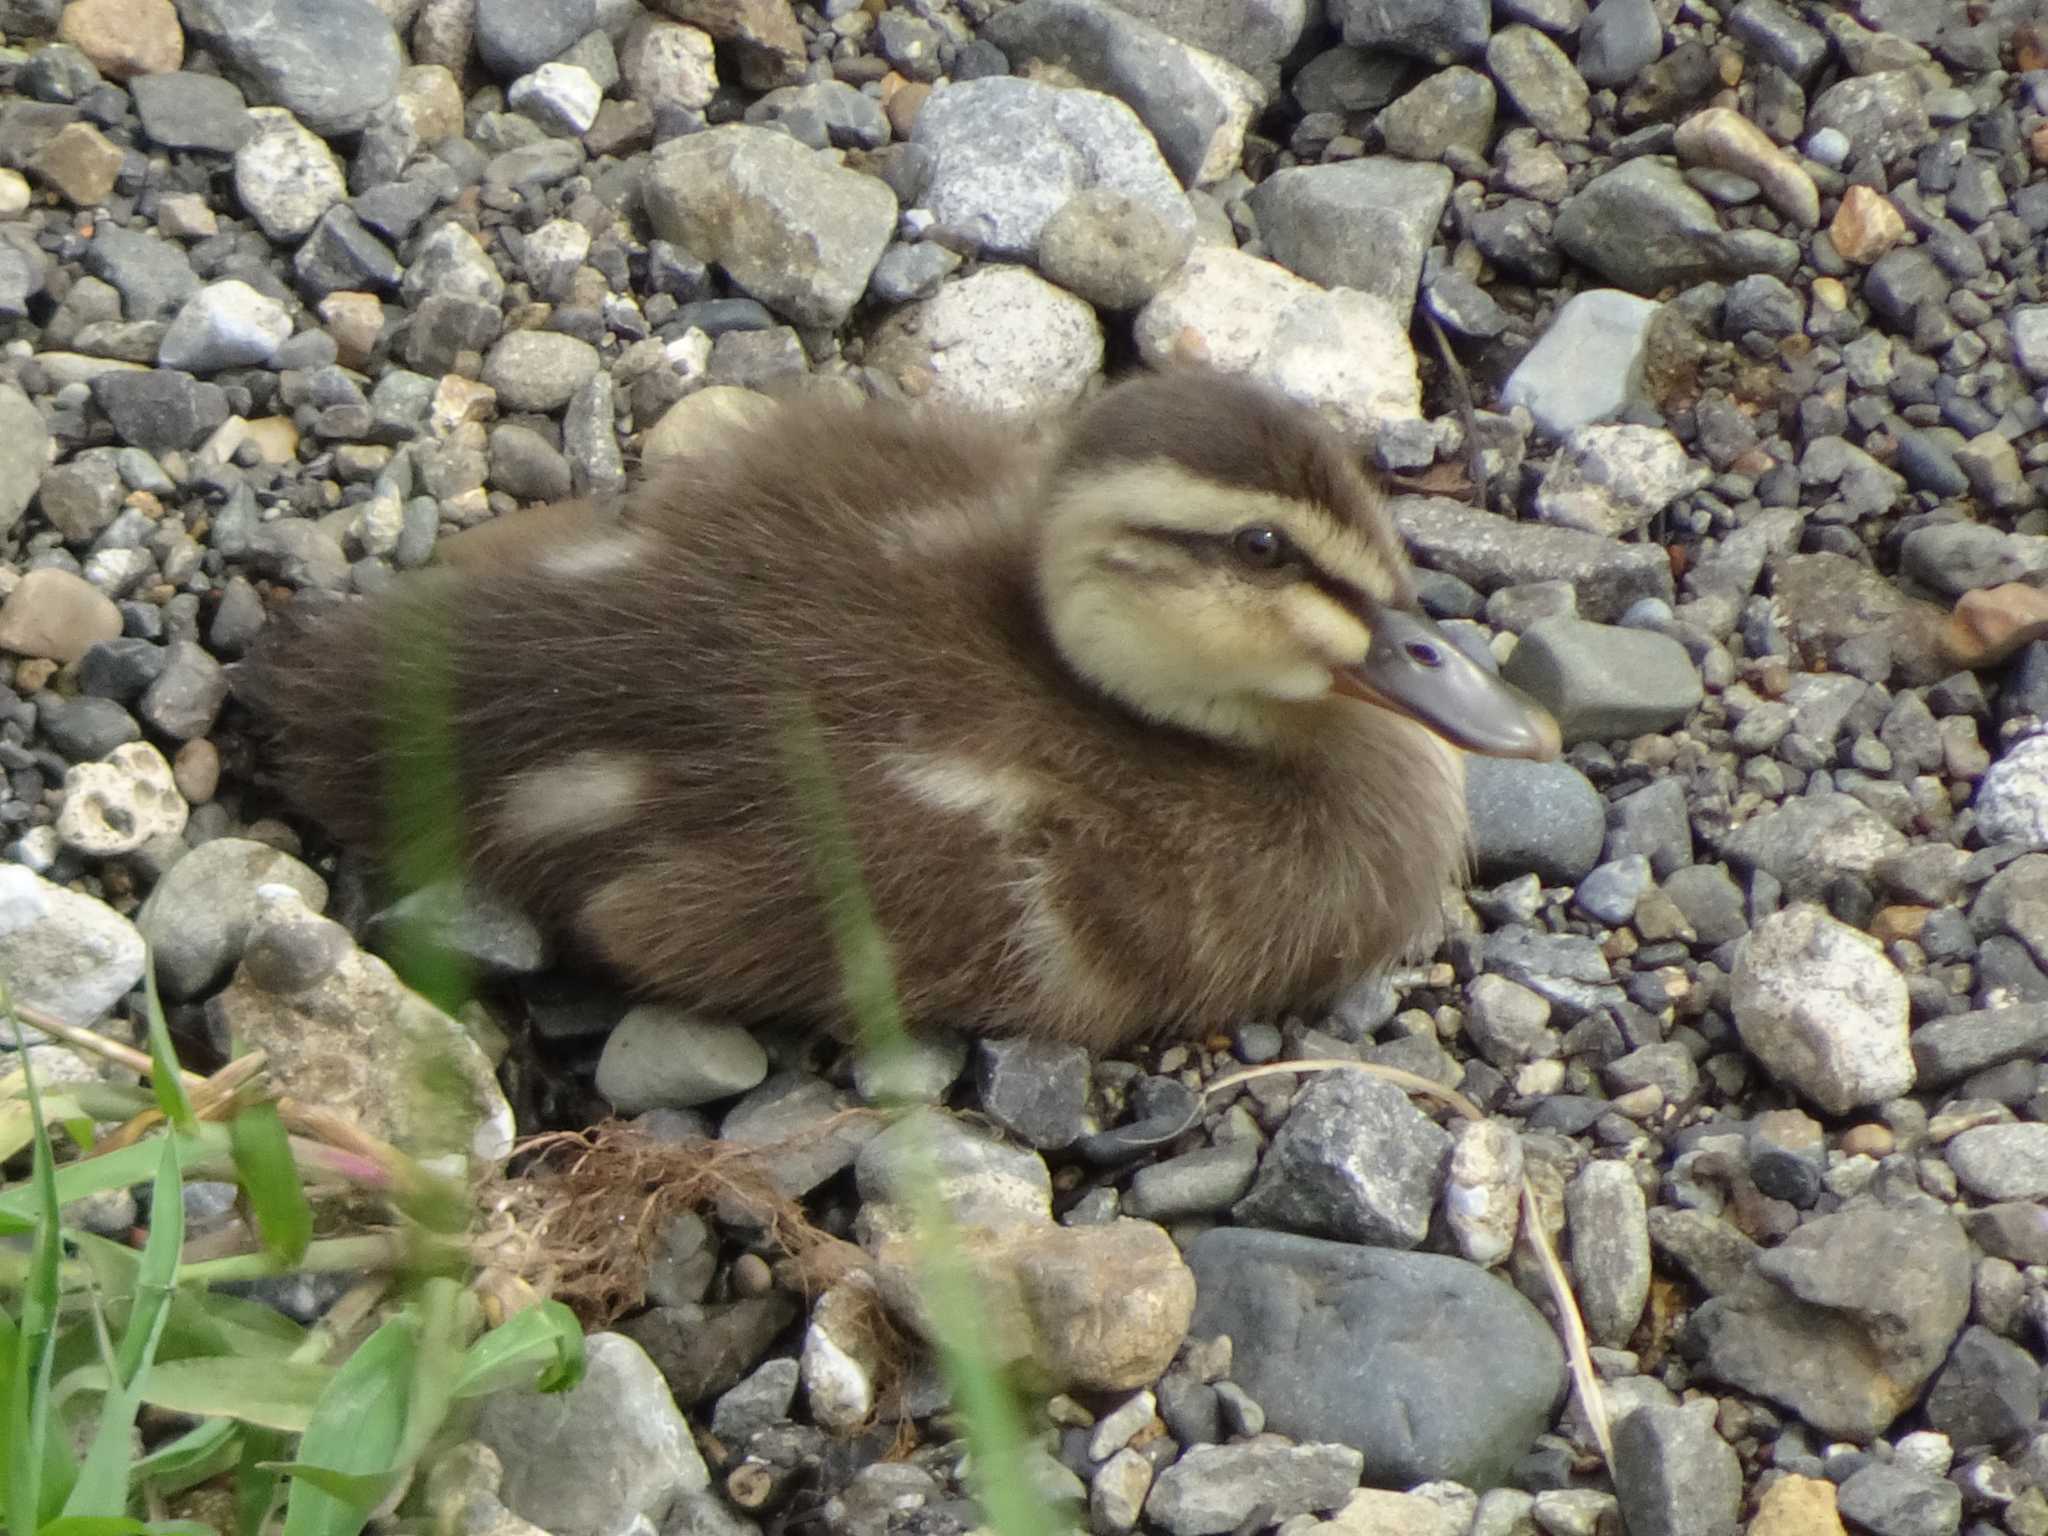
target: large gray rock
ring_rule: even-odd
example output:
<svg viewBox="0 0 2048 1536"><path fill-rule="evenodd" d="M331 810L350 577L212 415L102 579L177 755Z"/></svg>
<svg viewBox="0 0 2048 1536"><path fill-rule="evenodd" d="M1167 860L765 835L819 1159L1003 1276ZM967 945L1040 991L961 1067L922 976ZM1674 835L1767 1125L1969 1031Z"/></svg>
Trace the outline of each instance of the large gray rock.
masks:
<svg viewBox="0 0 2048 1536"><path fill-rule="evenodd" d="M1262 181L1250 198L1269 257L1321 286L1358 288L1386 299L1404 317L1412 312L1423 263L1454 181L1449 168L1388 157L1370 157L1333 164L1285 169Z"/></svg>
<svg viewBox="0 0 2048 1536"><path fill-rule="evenodd" d="M1466 764L1466 799L1471 822L1476 874L1481 881L1501 881L1533 871L1547 885L1573 885L1599 862L1606 834L1603 800L1586 776L1566 761L1541 762L1474 756Z"/></svg>
<svg viewBox="0 0 2048 1536"><path fill-rule="evenodd" d="M1881 1433L1918 1398L1921 1388L1942 1362L1968 1315L1971 1293L1971 1248L1963 1229L1949 1213L1921 1202L1889 1206L1866 1201L1806 1222L1776 1248L1758 1251L1741 1281L1700 1308L1692 1326L1709 1375L1788 1406L1820 1432L1865 1442Z"/></svg>
<svg viewBox="0 0 2048 1536"><path fill-rule="evenodd" d="M1152 23L1182 41L1225 60L1264 82L1277 83L1279 66L1292 52L1307 29L1311 8L1306 0L1202 0L1197 5L1181 0L1116 0L1119 8Z"/></svg>
<svg viewBox="0 0 2048 1536"><path fill-rule="evenodd" d="M992 16L983 33L1016 64L1052 65L1081 86L1111 95L1128 104L1153 135L1167 161L1184 184L1192 186L1214 181L1238 168L1248 121L1269 94L1249 75L1221 59L1191 47L1155 25L1103 0L1022 0Z"/></svg>
<svg viewBox="0 0 2048 1536"><path fill-rule="evenodd" d="M1128 106L1108 95L1009 77L992 77L937 87L918 113L910 138L933 158L923 202L943 224L969 234L989 255L1013 259L1030 257L1048 220L1076 194L1097 186L1124 193L1155 208L1174 227L1193 232L1193 217L1181 187L1143 123Z"/></svg>
<svg viewBox="0 0 2048 1536"><path fill-rule="evenodd" d="M1906 848L1906 838L1852 797L1839 793L1799 796L1744 823L1729 836L1722 851L1732 862L1747 868L1762 868L1781 882L1789 900L1818 900L1837 874L1869 879L1880 861Z"/></svg>
<svg viewBox="0 0 2048 1536"><path fill-rule="evenodd" d="M1346 45L1406 54L1436 65L1475 60L1483 53L1490 34L1492 6L1485 0L1330 0L1330 21L1340 28Z"/></svg>
<svg viewBox="0 0 2048 1536"><path fill-rule="evenodd" d="M1563 1353L1542 1314L1511 1285L1478 1266L1447 1256L1398 1252L1251 1229L1220 1227L1199 1234L1185 1248L1198 1290L1192 1336L1228 1335L1233 1342L1232 1378L1266 1409L1268 1429L1306 1441L1336 1442L1362 1450L1368 1483L1399 1488L1443 1477L1480 1490L1501 1482L1535 1436L1547 1428L1564 1384Z"/></svg>
<svg viewBox="0 0 2048 1536"><path fill-rule="evenodd" d="M176 0L184 29L211 47L252 102L284 106L309 127L324 135L358 133L396 95L404 57L390 20L369 0Z"/></svg>
<svg viewBox="0 0 2048 1536"><path fill-rule="evenodd" d="M178 1002L203 994L225 978L239 959L258 908L257 890L265 884L289 885L315 912L324 908L328 893L325 881L300 861L266 844L233 837L213 839L192 850L163 876L137 915L137 926L153 950L159 987L165 997Z"/></svg>
<svg viewBox="0 0 2048 1536"><path fill-rule="evenodd" d="M722 267L745 292L802 326L838 326L864 294L871 273L893 234L897 209L894 197L882 181L845 168L776 129L729 125L672 140L655 152L646 171L645 201L657 234Z"/></svg>
<svg viewBox="0 0 2048 1536"><path fill-rule="evenodd" d="M1645 359L1650 325L1661 305L1615 289L1593 289L1575 295L1562 305L1548 328L1512 372L1502 390L1503 403L1527 407L1541 432L1554 437L1615 416L1643 395Z"/></svg>
<svg viewBox="0 0 2048 1536"><path fill-rule="evenodd" d="M1252 1189L1233 1207L1233 1217L1243 1225L1269 1226L1387 1247L1413 1248L1425 1236L1450 1149L1450 1137L1416 1107L1399 1087L1372 1077L1340 1071L1316 1080L1300 1096L1268 1149Z"/></svg>
<svg viewBox="0 0 2048 1536"><path fill-rule="evenodd" d="M586 1340L586 1375L576 1388L566 1393L514 1392L490 1396L480 1416L476 1437L496 1452L506 1470L500 1496L511 1512L557 1536L616 1536L638 1519L659 1520L681 1496L706 1489L709 1473L662 1374L639 1345L619 1334L595 1333Z"/></svg>
<svg viewBox="0 0 2048 1536"><path fill-rule="evenodd" d="M1724 232L1712 205L1668 162L1646 157L1630 160L1592 180L1560 207L1553 230L1558 245L1570 256L1622 287L1644 295L1721 276L1763 271L1788 272L1798 263L1797 244L1757 231Z"/></svg>

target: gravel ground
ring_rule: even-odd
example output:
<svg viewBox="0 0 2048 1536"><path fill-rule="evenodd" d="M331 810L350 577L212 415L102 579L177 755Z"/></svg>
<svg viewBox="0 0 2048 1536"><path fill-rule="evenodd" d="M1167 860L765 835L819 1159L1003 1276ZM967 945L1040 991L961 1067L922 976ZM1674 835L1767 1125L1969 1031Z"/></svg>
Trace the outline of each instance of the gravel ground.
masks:
<svg viewBox="0 0 2048 1536"><path fill-rule="evenodd" d="M19 995L77 1023L132 1016L145 939L187 1038L265 1042L284 1071L353 1068L333 1097L399 1138L424 1135L404 1085L375 1075L397 1031L459 1053L474 1158L613 1106L662 1136L774 1141L885 1091L983 1111L933 1131L956 1210L989 1231L977 1255L990 1339L1049 1383L1039 1484L1097 1532L1599 1533L2048 1536L2048 533L2048 19L2039 0L1327 0L826 0L56 0L0 4L0 691L0 966ZM1359 988L1328 1018L1247 1022L1227 1045L1103 1063L1048 1045L931 1041L897 1084L555 973L541 935L468 897L431 909L485 976L502 1034L418 1009L372 952L395 915L368 909L360 876L263 795L231 690L234 662L295 593L375 592L452 535L523 503L611 489L770 392L816 390L1030 411L1069 404L1118 367L1193 353L1320 407L1392 473L1429 608L1558 713L1564 761L1473 763L1478 886L1430 964ZM777 1287L743 1213L721 1209L664 1229L644 1310L601 1337L573 1401L501 1399L428 1490L444 1511L567 1536L825 1528L944 1535L976 1524L928 1375L894 1389L925 1448L888 1462L859 1280L806 1304ZM776 1183L896 1276L908 1133L838 1127L775 1161ZM1538 1279L1510 1237L1525 1172L1566 1254L1617 1425L1611 1474L1564 1382ZM1268 1076L1211 1098L1173 1141L1202 1084L1237 1066L1336 1056L1394 1065L1461 1089L1493 1118L1461 1126L1358 1074Z"/></svg>

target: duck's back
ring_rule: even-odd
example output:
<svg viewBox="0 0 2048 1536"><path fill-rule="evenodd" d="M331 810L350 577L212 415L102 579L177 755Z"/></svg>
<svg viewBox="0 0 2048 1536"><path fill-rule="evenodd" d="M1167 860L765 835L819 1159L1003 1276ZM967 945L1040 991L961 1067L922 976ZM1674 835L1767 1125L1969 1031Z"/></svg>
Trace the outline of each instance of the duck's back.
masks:
<svg viewBox="0 0 2048 1536"><path fill-rule="evenodd" d="M817 726L912 1017L974 1029L1024 1028L1101 1047L1160 1026L1193 1031L1320 1000L1426 928L1465 836L1454 758L1419 726L1341 704L1319 748L1283 765L1135 719L1076 682L1050 652L1031 591L1028 505L1039 460L1023 431L973 420L806 407L652 474L619 519L483 569L444 569L405 578L392 593L292 624L254 665L249 691L277 724L277 764L292 797L345 841L382 851L406 823L393 812L421 789L425 744L405 734L445 696L467 855L480 875L645 989L753 1020L787 1013L838 1023L839 979L814 875L813 825L791 791L791 707ZM1386 809L1396 784L1418 810L1396 826Z"/></svg>

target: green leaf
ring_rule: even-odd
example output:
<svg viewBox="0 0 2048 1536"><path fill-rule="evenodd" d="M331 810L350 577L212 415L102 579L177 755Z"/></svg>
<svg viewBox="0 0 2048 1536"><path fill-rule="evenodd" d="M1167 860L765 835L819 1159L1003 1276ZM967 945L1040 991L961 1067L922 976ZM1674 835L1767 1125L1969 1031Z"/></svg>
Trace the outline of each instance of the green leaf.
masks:
<svg viewBox="0 0 2048 1536"><path fill-rule="evenodd" d="M226 1416L254 1425L290 1432L302 1431L311 1423L316 1403L337 1372L323 1364L275 1359L242 1359L212 1357L158 1362L150 1374L143 1400L164 1409L201 1416Z"/></svg>
<svg viewBox="0 0 2048 1536"><path fill-rule="evenodd" d="M160 1137L160 1162L153 1190L150 1234L137 1270L135 1294L118 1351L110 1367L111 1389L103 1397L94 1437L63 1510L72 1518L114 1518L125 1512L129 1498L132 1431L169 1314L184 1231L181 1173L175 1137Z"/></svg>
<svg viewBox="0 0 2048 1536"><path fill-rule="evenodd" d="M60 1204L52 1152L33 1071L27 1069L27 1047L8 992L0 985L0 1009L11 1019L17 1052L24 1065L33 1147L32 1178L24 1195L34 1214L30 1266L22 1297L21 1321L15 1341L5 1413L8 1430L7 1517L12 1532L34 1532L58 1510L69 1493L71 1462L61 1427L52 1424L51 1386L57 1342L59 1291Z"/></svg>
<svg viewBox="0 0 2048 1536"><path fill-rule="evenodd" d="M155 973L153 953L145 956L144 976L150 1052L152 1065L151 1083L159 1108L175 1131L189 1135L195 1131L199 1122L184 1089L182 1076L161 1004Z"/></svg>
<svg viewBox="0 0 2048 1536"><path fill-rule="evenodd" d="M266 1250L284 1265L297 1265L312 1238L313 1218L290 1148L288 1132L274 1103L261 1103L244 1107L230 1121L230 1137L238 1176L247 1196Z"/></svg>
<svg viewBox="0 0 2048 1536"><path fill-rule="evenodd" d="M36 1536L144 1536L152 1529L141 1520L125 1516L65 1515L46 1523Z"/></svg>
<svg viewBox="0 0 2048 1536"><path fill-rule="evenodd" d="M546 1301L515 1314L499 1327L488 1332L468 1349L455 1389L457 1398L470 1398L514 1387L550 1392L571 1390L583 1378L585 1340L574 1314L560 1302Z"/></svg>
<svg viewBox="0 0 2048 1536"><path fill-rule="evenodd" d="M380 1477L400 1470L396 1452L404 1439L406 1406L411 1398L411 1378L418 1351L420 1327L418 1317L409 1311L390 1318L336 1370L300 1440L298 1459L342 1474ZM373 1506L340 1498L303 1476L291 1482L281 1536L358 1536Z"/></svg>
<svg viewBox="0 0 2048 1536"><path fill-rule="evenodd" d="M243 1426L228 1418L210 1418L135 1462L130 1472L136 1485L147 1483L163 1493L172 1493L202 1483L237 1464Z"/></svg>
<svg viewBox="0 0 2048 1536"><path fill-rule="evenodd" d="M398 1484L403 1474L402 1468L379 1474L350 1474L305 1462L274 1462L265 1464L268 1469L309 1484L344 1504L367 1512L374 1509Z"/></svg>

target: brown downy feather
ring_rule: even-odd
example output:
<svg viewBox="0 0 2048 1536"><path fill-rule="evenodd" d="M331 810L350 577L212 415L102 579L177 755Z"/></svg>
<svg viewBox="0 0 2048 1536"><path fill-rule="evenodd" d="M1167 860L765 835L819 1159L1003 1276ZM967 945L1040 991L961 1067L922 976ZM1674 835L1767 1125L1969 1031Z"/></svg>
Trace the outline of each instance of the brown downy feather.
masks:
<svg viewBox="0 0 2048 1536"><path fill-rule="evenodd" d="M484 880L583 942L638 988L752 1021L793 1016L844 1026L838 978L779 732L783 699L800 695L820 725L910 1018L975 1031L1021 1031L1104 1049L1156 1032L1200 1033L1327 1002L1345 985L1434 936L1444 886L1461 872L1466 834L1459 757L1420 725L1382 710L1331 700L1302 740L1269 752L1154 724L1084 685L1048 642L1035 587L1034 534L1046 453L1024 430L956 416L795 406L644 484L615 531L560 545L507 546L504 562L409 575L389 594L286 624L251 663L245 690L275 724L275 758L291 796L340 838L377 851L392 833L386 789L416 767L393 753L393 699L415 695L432 672L391 637L438 628L446 637L467 856ZM1319 424L1242 386L1167 378L1114 391L1064 444L1063 474L1100 459L1176 457L1211 479L1308 497L1382 550L1405 587L1407 568L1375 497Z"/></svg>

